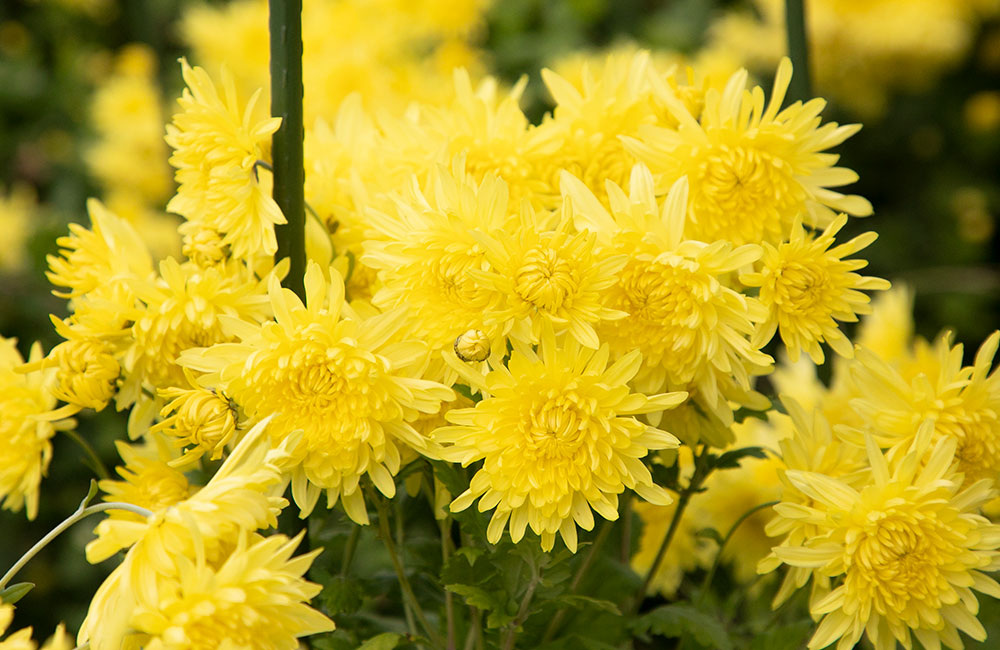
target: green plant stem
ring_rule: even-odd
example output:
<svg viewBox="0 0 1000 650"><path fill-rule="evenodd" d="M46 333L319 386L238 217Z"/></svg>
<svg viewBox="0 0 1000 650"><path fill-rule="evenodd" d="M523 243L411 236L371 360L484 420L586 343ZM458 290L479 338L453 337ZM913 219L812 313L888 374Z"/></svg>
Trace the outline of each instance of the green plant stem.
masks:
<svg viewBox="0 0 1000 650"><path fill-rule="evenodd" d="M405 548L404 527L403 525L404 521L400 506L401 500L397 499L392 501L394 514L395 532L394 545L398 548ZM414 618L414 614L409 602L404 599L404 615L408 628L412 630L416 628ZM405 575L405 566L402 554L400 552L399 561L401 569Z"/></svg>
<svg viewBox="0 0 1000 650"><path fill-rule="evenodd" d="M344 578L347 574L359 540L361 528L359 524L352 524L352 529L345 546L343 553L340 575Z"/></svg>
<svg viewBox="0 0 1000 650"><path fill-rule="evenodd" d="M478 650L483 647L482 630L482 612L477 608L470 606L469 626L463 646L463 650Z"/></svg>
<svg viewBox="0 0 1000 650"><path fill-rule="evenodd" d="M532 577L521 603L517 614L514 620L509 626L502 645L502 650L513 650L518 632L530 613L530 605L533 599L534 593L541 581L541 577L540 573L536 567L532 565Z"/></svg>
<svg viewBox="0 0 1000 650"><path fill-rule="evenodd" d="M271 114L282 119L281 127L274 133L272 141L273 179L272 196L287 220L286 224L276 226L275 231L278 244L277 259L289 257L290 269L283 282L285 286L304 299L305 243L304 172L303 144L304 136L303 118L302 43L302 0L269 0L271 100Z"/></svg>
<svg viewBox="0 0 1000 650"><path fill-rule="evenodd" d="M594 562L600 549L613 528L613 522L605 521L602 526L583 561L573 577L566 593L570 595L575 594L586 573ZM556 612L546 629L542 640L543 644L551 640L557 634L566 615L566 609L564 608Z"/></svg>
<svg viewBox="0 0 1000 650"><path fill-rule="evenodd" d="M380 535L388 552L399 582L404 601L413 611L431 642L433 646L439 648L443 646L443 641L435 629L431 626L414 593L407 577L396 547L389 525L389 510L383 497L371 490L369 495L376 505ZM416 630L410 629L411 634L416 634Z"/></svg>
<svg viewBox="0 0 1000 650"><path fill-rule="evenodd" d="M0 580L0 590L4 589L12 578L36 555L60 534L77 522L92 514L114 509L128 511L147 518L153 516L152 512L133 504L118 502L108 502L86 507L82 504L74 513L60 523L27 551L7 572Z"/></svg>
<svg viewBox="0 0 1000 650"><path fill-rule="evenodd" d="M811 87L808 45L805 17L805 0L785 0L786 33L789 57L792 61L794 73L790 82L788 92L789 99L793 101L797 100L806 101L811 98Z"/></svg>
<svg viewBox="0 0 1000 650"><path fill-rule="evenodd" d="M708 589L711 585L712 581L720 563L723 552L727 544L737 529L741 525L750 517L757 512L780 503L780 501L771 501L752 507L742 514L732 525L722 540L712 565L705 577L702 584L699 599L704 599Z"/></svg>
<svg viewBox="0 0 1000 650"><path fill-rule="evenodd" d="M456 644L454 610L453 594L444 587L444 592L446 619L446 632L447 634L446 645L447 650L456 650ZM451 531L451 519L449 517L439 521L439 526L441 542L442 558L442 568L446 565L453 550L452 546Z"/></svg>
<svg viewBox="0 0 1000 650"><path fill-rule="evenodd" d="M622 564L627 564L630 558L631 550L632 524L632 507L633 493L629 491L623 496L622 503L622 511L621 518L623 522L620 553L620 560Z"/></svg>
<svg viewBox="0 0 1000 650"><path fill-rule="evenodd" d="M101 480L111 479L110 473L92 446L81 436L75 430L69 429L62 432L68 437L75 441L82 449L92 464L92 468Z"/></svg>

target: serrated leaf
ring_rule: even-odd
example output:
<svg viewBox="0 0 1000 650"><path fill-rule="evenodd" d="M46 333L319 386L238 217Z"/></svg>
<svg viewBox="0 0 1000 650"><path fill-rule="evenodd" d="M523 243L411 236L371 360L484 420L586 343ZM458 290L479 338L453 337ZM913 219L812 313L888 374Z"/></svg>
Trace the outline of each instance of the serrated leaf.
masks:
<svg viewBox="0 0 1000 650"><path fill-rule="evenodd" d="M351 614L359 610L363 602L364 592L362 584L356 579L340 576L335 576L325 582L321 597L324 607L329 615L334 616L341 614Z"/></svg>
<svg viewBox="0 0 1000 650"><path fill-rule="evenodd" d="M446 589L463 597L466 603L470 605L486 611L494 609L502 605L496 594L488 591L482 588L467 584L446 584Z"/></svg>
<svg viewBox="0 0 1000 650"><path fill-rule="evenodd" d="M607 600L572 594L565 594L556 598L555 601L576 609L595 609L608 612L620 616L621 612L617 605L611 601Z"/></svg>
<svg viewBox="0 0 1000 650"><path fill-rule="evenodd" d="M749 457L764 459L768 456L762 447L752 446L733 450L723 453L714 461L714 469L729 469L738 468L743 459Z"/></svg>
<svg viewBox="0 0 1000 650"><path fill-rule="evenodd" d="M727 631L719 620L688 604L676 603L659 607L638 618L633 625L633 630L640 635L649 634L681 639L689 637L706 647L722 650L732 650L734 646Z"/></svg>
<svg viewBox="0 0 1000 650"><path fill-rule="evenodd" d="M486 552L482 549L477 547L470 547L466 546L458 549L455 551L455 555L465 558L468 562L469 566L473 566L478 558L482 556Z"/></svg>
<svg viewBox="0 0 1000 650"><path fill-rule="evenodd" d="M35 583L25 582L12 584L1 591L0 592L0 602L5 604L12 605L16 603L31 591L35 587Z"/></svg>
<svg viewBox="0 0 1000 650"><path fill-rule="evenodd" d="M406 640L405 636L396 633L389 632L380 634L365 641L357 650L391 650L396 647L402 642Z"/></svg>

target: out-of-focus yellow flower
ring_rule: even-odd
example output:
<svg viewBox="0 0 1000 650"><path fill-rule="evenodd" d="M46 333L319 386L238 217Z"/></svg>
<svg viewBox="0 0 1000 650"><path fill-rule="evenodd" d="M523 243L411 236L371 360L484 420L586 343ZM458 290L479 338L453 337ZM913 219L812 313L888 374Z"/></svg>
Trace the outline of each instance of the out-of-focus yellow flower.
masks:
<svg viewBox="0 0 1000 650"><path fill-rule="evenodd" d="M867 459L871 469L866 481L854 484L816 471L787 470L786 479L812 501L807 506L797 502L779 505L788 521L812 527L814 534L807 539L775 547L777 560L838 581L830 592L811 603L811 613L822 619L809 643L809 648L823 648L837 641L838 650L852 649L864 634L877 650L892 650L899 642L909 647L914 636L927 648L962 648L960 631L979 641L986 639L986 631L976 618L978 603L973 590L998 598L1000 586L983 572L1000 568L1000 528L976 513L994 495L991 480L978 481L964 488L962 476L954 472L955 439L942 438L931 448L925 434L908 451L889 462L872 437L867 438Z"/></svg>
<svg viewBox="0 0 1000 650"><path fill-rule="evenodd" d="M37 218L38 206L34 191L26 185L16 185L5 193L0 193L0 230L3 234L4 244L0 249L0 272L8 272L22 270L27 260L27 242L34 229L32 225Z"/></svg>
<svg viewBox="0 0 1000 650"><path fill-rule="evenodd" d="M23 368L25 363L16 347L16 340L0 337L0 446L4 451L0 456L0 496L3 500L3 508L16 512L25 509L28 519L34 519L38 510L40 481L47 472L52 453L51 439L57 431L73 428L76 422L65 419L64 414L54 410L56 399L51 392L55 378L55 370L38 368L28 371ZM41 344L36 342L31 349L28 364L35 364L43 358Z"/></svg>
<svg viewBox="0 0 1000 650"><path fill-rule="evenodd" d="M913 291L907 285L896 283L891 289L875 297L871 306L871 311L860 323L855 338L857 345L869 350L888 363L896 363L909 356L914 329L912 313L913 307Z"/></svg>
<svg viewBox="0 0 1000 650"><path fill-rule="evenodd" d="M298 647L297 637L334 630L334 622L306 603L321 591L323 586L306 581L303 576L320 550L291 558L304 533L290 539L283 535L264 537L243 531L227 557L210 563L197 550L194 556L173 555L169 558L176 567L170 578L157 580L154 589L140 597L137 607L130 617L134 629L145 638L143 647L152 650L207 650L215 648L252 648L259 647L290 649Z"/></svg>
<svg viewBox="0 0 1000 650"><path fill-rule="evenodd" d="M853 346L839 328L836 321L856 322L858 314L870 313L869 298L861 290L884 290L890 287L889 282L880 278L860 276L855 271L868 265L866 260L843 260L848 256L868 246L878 236L873 232L865 233L833 248L834 236L847 222L847 215L841 215L818 236L810 236L798 221L793 227L790 239L775 246L765 242L759 271L740 275L741 282L748 286L760 288L759 299L770 311L769 317L754 334L754 343L759 346L766 344L778 329L792 363L796 362L801 351L805 350L816 364L822 364L825 356L819 343L826 342L840 355L849 358L853 357Z"/></svg>
<svg viewBox="0 0 1000 650"><path fill-rule="evenodd" d="M689 507L684 513L658 569L650 584L650 589L670 598L675 595L685 573L710 566L712 559L712 550L715 545L709 538L696 535L699 531L710 526L699 511ZM631 559L631 566L640 576L648 574L665 537L676 508L676 503L664 506L638 501L631 506L640 519L642 527L637 550Z"/></svg>
<svg viewBox="0 0 1000 650"><path fill-rule="evenodd" d="M271 195L270 174L257 163L266 161L270 148L270 136L280 127L280 118L261 118L257 113L260 92L253 93L245 107L241 107L232 77L223 69L221 95L204 69L190 66L182 59L182 71L187 87L179 100L182 110L167 127L166 141L174 150L169 162L176 168L177 192L166 208L182 216L194 225L187 228L208 227L222 235L223 243L230 246L235 257L248 260L261 255L272 255L277 249L273 225L287 222Z"/></svg>
<svg viewBox="0 0 1000 650"><path fill-rule="evenodd" d="M24 628L4 637L12 621L14 610L13 606L0 601L0 650L35 650L38 646L32 638L32 627ZM70 650L74 647L66 633L64 625L60 623L53 636L49 638L41 648L41 650Z"/></svg>
<svg viewBox="0 0 1000 650"><path fill-rule="evenodd" d="M182 364L208 374L199 381L229 395L252 421L274 416L268 430L275 444L302 430L301 441L293 447L292 495L305 517L325 490L329 508L342 499L346 513L357 523L369 522L359 481L366 473L381 492L390 498L396 493L393 477L400 469L399 441L428 453L428 443L411 425L419 413L434 413L455 394L446 386L420 378L427 356L426 344L397 336L404 324L399 311L363 318L344 302L344 282L334 270L331 281L317 264L309 263L305 277L306 303L272 277L269 295L276 319L259 325L225 320L237 342L184 353Z"/></svg>
<svg viewBox="0 0 1000 650"><path fill-rule="evenodd" d="M722 93L709 89L700 118L696 120L681 101L666 94L661 97L678 122L677 128L642 126L639 138L626 138L626 145L653 173L661 193L686 174L690 185L690 202L687 208L686 238L709 242L726 239L736 245L766 241L776 245L789 237L796 217L802 217L809 225L823 227L833 222L835 211L861 216L872 214L870 202L856 195L846 196L830 189L855 182L858 175L849 169L832 166L838 158L823 151L839 144L858 131L859 125L839 126L833 122L820 126L819 114L827 102L818 98L781 109L792 73L791 63L785 58L779 66L769 102L765 108L764 93L759 86L747 91L747 71L735 73Z"/></svg>
<svg viewBox="0 0 1000 650"><path fill-rule="evenodd" d="M454 500L451 511L462 511L479 498L479 510L495 509L486 534L489 541L496 544L508 524L512 541L519 542L528 526L541 537L542 549L551 550L558 532L571 552L577 549L577 525L588 531L595 525L592 510L609 520L618 518L618 495L628 487L652 504L667 505L672 497L654 482L641 459L652 450L672 448L680 444L673 435L639 422L633 415L672 408L684 401L688 394L679 392L651 395L630 392L627 384L641 368L641 354L635 350L608 367L609 350L606 345L595 351L583 347L570 337L558 344L550 328L544 328L537 354L529 348L515 349L507 366L497 365L485 376L467 367L462 377L485 394L474 408L450 410L445 418L456 425L435 430L434 439L445 446L440 455L464 466L481 459L485 462L472 479L469 489Z"/></svg>

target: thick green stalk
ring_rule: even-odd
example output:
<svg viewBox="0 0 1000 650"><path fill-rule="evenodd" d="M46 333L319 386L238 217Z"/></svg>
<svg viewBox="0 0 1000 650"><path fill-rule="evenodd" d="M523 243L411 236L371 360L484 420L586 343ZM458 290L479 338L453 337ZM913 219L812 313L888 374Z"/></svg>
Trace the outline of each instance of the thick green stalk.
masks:
<svg viewBox="0 0 1000 650"><path fill-rule="evenodd" d="M275 228L278 245L277 259L288 257L291 263L289 272L283 281L285 286L304 298L305 244L304 172L303 151L304 129L303 125L302 36L302 0L269 0L271 103L271 115L282 119L282 124L273 136L272 144L273 174L273 197L288 222Z"/></svg>
<svg viewBox="0 0 1000 650"><path fill-rule="evenodd" d="M808 44L806 29L804 0L786 0L786 26L788 53L793 65L794 72L788 90L788 98L792 101L800 100L804 102L812 97L811 90Z"/></svg>

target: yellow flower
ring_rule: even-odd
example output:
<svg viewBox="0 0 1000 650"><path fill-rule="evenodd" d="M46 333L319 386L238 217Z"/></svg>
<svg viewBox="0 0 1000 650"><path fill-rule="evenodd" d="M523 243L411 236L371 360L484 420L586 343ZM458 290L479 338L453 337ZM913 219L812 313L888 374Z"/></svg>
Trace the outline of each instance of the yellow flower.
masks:
<svg viewBox="0 0 1000 650"><path fill-rule="evenodd" d="M32 638L32 627L21 629L8 636L4 637L12 621L14 610L13 606L0 601L0 650L36 650L37 645ZM41 650L71 650L73 646L65 632L64 624L60 624L51 638L42 646Z"/></svg>
<svg viewBox="0 0 1000 650"><path fill-rule="evenodd" d="M213 650L217 648L266 648L278 650L293 650L300 646L296 638L335 629L333 621L306 604L322 590L321 585L309 582L302 577L321 549L293 558L292 554L301 541L304 531L292 540L283 535L274 535L266 538L243 531L229 556L214 563L207 563L203 555L173 555L169 558L175 566L174 577L158 580L155 589L141 597L131 619L136 632L147 636L143 647L149 650Z"/></svg>
<svg viewBox="0 0 1000 650"><path fill-rule="evenodd" d="M858 196L845 196L829 188L853 183L858 177L852 170L832 166L838 157L823 151L839 144L861 128L857 125L838 127L834 122L819 126L824 100L816 98L804 104L797 102L780 111L791 76L791 63L785 58L778 69L772 96L765 109L763 89L746 90L747 71L734 73L722 94L712 88L706 93L704 109L697 121L680 100L664 94L661 98L679 123L677 129L652 126L641 127L639 138L625 138L626 147L652 170L658 181L658 189L663 192L685 174L690 182L690 201L685 236L702 241L728 240L735 245L764 242L776 244L788 238L795 218L801 215L809 225L824 227L833 220L835 210L861 216L872 213L870 202Z"/></svg>
<svg viewBox="0 0 1000 650"><path fill-rule="evenodd" d="M871 313L860 322L855 340L858 345L871 351L889 363L897 363L910 356L910 348L914 333L913 310L913 290L903 284L895 283L891 289L879 295L873 300Z"/></svg>
<svg viewBox="0 0 1000 650"><path fill-rule="evenodd" d="M198 387L190 389L172 387L158 390L161 397L174 398L162 408L160 414L164 419L149 430L154 433L160 432L173 438L175 445L179 447L194 445L193 449L186 450L182 458L183 463L192 462L208 452L210 460L218 460L237 430L237 415L233 403L216 391Z"/></svg>
<svg viewBox="0 0 1000 650"><path fill-rule="evenodd" d="M812 506L791 505L788 510L798 520L815 526L816 534L800 545L779 546L774 552L783 563L813 570L836 581L834 589L811 605L811 613L822 618L809 644L810 649L823 648L837 641L838 650L852 649L864 633L877 650L896 649L897 641L909 648L915 636L925 648L963 648L959 630L982 642L987 632L976 618L978 603L973 590L1000 597L1000 585L981 572L1000 569L1000 528L975 512L995 494L990 481L980 481L962 489L962 477L952 469L956 441L942 438L930 449L925 436L895 462L889 462L871 437L867 438L867 455L871 468L870 479L858 487L821 473L789 470L787 480L813 500Z"/></svg>
<svg viewBox="0 0 1000 650"><path fill-rule="evenodd" d="M182 71L187 87L179 101L183 111L174 115L172 124L167 126L167 142L174 150L169 162L176 168L177 193L166 208L193 222L219 232L235 257L248 260L261 255L272 255L277 249L273 225L286 223L285 217L271 197L268 174L256 164L264 160L269 149L270 136L280 127L280 117L256 121L255 107L261 92L255 93L241 112L232 78L224 70L221 96L207 74L202 68L192 68L182 59Z"/></svg>
<svg viewBox="0 0 1000 650"><path fill-rule="evenodd" d="M0 271L18 271L25 265L28 239L31 234L37 206L37 199L31 187L16 184L9 192L0 192L0 232L4 232L4 244L0 252Z"/></svg>
<svg viewBox="0 0 1000 650"><path fill-rule="evenodd" d="M759 299L771 311L768 318L754 334L754 343L759 346L766 344L778 330L793 363L798 360L800 351L805 350L816 364L823 364L825 356L819 343L826 342L840 355L849 358L853 357L853 346L839 328L836 321L856 322L858 314L870 313L869 298L861 290L884 290L890 287L889 282L880 278L860 276L855 271L867 265L866 260L846 260L842 259L868 246L878 236L873 232L866 233L831 249L836 234L847 222L846 215L841 215L817 237L811 237L798 221L793 228L790 240L775 247L766 241L759 271L740 275L741 282L748 286L760 288Z"/></svg>
<svg viewBox="0 0 1000 650"><path fill-rule="evenodd" d="M51 315L56 331L67 340L53 348L45 359L36 364L29 364L28 368L46 368L53 367L57 368L55 384L52 388L52 394L57 398L80 409L91 408L100 412L115 394L121 369L116 356L116 348L100 337L87 335L76 329L67 321Z"/></svg>
<svg viewBox="0 0 1000 650"><path fill-rule="evenodd" d="M609 184L610 213L581 182L567 173L562 176L563 190L571 199L577 229L595 231L602 246L629 257L616 285L607 289L607 305L629 316L598 328L599 339L608 343L613 357L620 357L637 348L642 353L643 367L635 387L644 392L671 389L695 390L708 408L731 423L731 415L719 388L735 381L744 390L749 389L749 371L760 374L774 362L749 340L755 323L764 320L767 312L755 298L745 297L729 286L731 273L760 257L760 247L750 244L734 248L728 241L709 243L682 239L688 192L685 179L676 182L661 207L655 196L652 177L642 164L633 168L628 197L619 187Z"/></svg>
<svg viewBox="0 0 1000 650"><path fill-rule="evenodd" d="M473 408L449 410L447 420L458 425L436 429L434 439L444 445L443 458L466 465L484 459L467 490L453 501L451 511L462 511L479 498L479 511L495 508L486 536L491 543L497 543L508 524L513 542L519 542L528 526L541 537L542 549L551 550L558 532L572 552L577 548L577 525L589 531L594 525L592 509L609 521L617 518L618 495L628 487L653 504L666 505L672 501L667 491L655 484L641 459L651 450L671 448L680 444L673 435L640 422L631 416L675 407L688 396L682 392L648 396L630 391L627 385L641 367L641 355L635 350L608 367L609 350L606 344L596 351L583 348L571 337L557 346L552 330L543 330L539 352L515 349L506 367L498 365L485 377L466 367L462 378L484 392L484 399Z"/></svg>
<svg viewBox="0 0 1000 650"><path fill-rule="evenodd" d="M1000 332L994 332L979 348L972 366L963 366L963 345L951 346L951 333L944 333L931 348L926 343L919 345L913 362L893 366L867 351L859 351L858 359L851 369L859 390L850 406L872 427L877 443L890 449L892 456L908 449L926 419L932 420L935 437L953 438L957 445L956 459L967 484L983 478L995 480L1000 472L1000 372L990 372L1000 339ZM850 438L858 444L862 435L856 430Z"/></svg>
<svg viewBox="0 0 1000 650"><path fill-rule="evenodd" d="M148 436L145 448L116 440L116 449L126 465L117 467L116 471L124 481L106 479L99 481L99 488L105 493L104 500L111 502L125 502L144 508L152 512L159 512L188 498L197 489L189 483L183 472L171 466L172 455L159 436ZM119 510L108 510L108 518L143 522L142 517L129 511Z"/></svg>
<svg viewBox="0 0 1000 650"><path fill-rule="evenodd" d="M485 258L490 266L488 271L472 269L469 276L500 296L502 302L492 308L486 318L488 325L500 324L504 334L523 344L537 343L543 325L552 326L558 335L564 330L585 347L596 349L600 344L594 325L625 317L626 313L605 307L603 295L616 281L616 275L626 263L627 256L602 254L595 250L596 234L591 232L571 233L569 222L565 221L555 230L546 230L532 210L526 205L514 235L480 233L476 238L485 250Z"/></svg>
<svg viewBox="0 0 1000 650"><path fill-rule="evenodd" d="M259 325L226 320L239 342L182 354L182 364L209 374L200 381L224 392L236 402L252 422L273 415L269 431L275 444L301 429L301 442L294 447L292 495L304 516L311 511L325 489L329 508L342 498L346 513L360 524L368 521L359 481L366 473L382 493L390 497L396 492L393 477L400 468L399 442L427 452L427 442L411 425L420 413L436 413L442 400L453 399L453 392L444 386L418 377L427 359L427 346L420 342L397 338L403 321L398 311L362 319L344 300L344 283L336 271L329 282L318 265L310 263L305 276L306 304L272 278L269 295L276 319Z"/></svg>
<svg viewBox="0 0 1000 650"><path fill-rule="evenodd" d="M477 184L464 180L465 174L461 168L451 171L441 168L433 170L429 189L425 192L415 187L405 196L397 198L391 214L373 211L369 215L370 224L381 238L366 241L362 263L377 270L380 285L371 302L381 309L404 308L406 315L404 330L416 339L426 342L433 353L452 347L456 338L471 329L481 330L498 348L503 342L499 327L487 325L485 313L496 298L495 293L469 272L487 267L486 250L476 237L476 233L493 233L504 229L508 221L506 185L495 176L489 176Z"/></svg>
<svg viewBox="0 0 1000 650"><path fill-rule="evenodd" d="M15 512L25 509L28 519L34 519L38 510L40 481L47 472L52 453L51 439L56 431L73 428L75 421L63 419L64 414L54 411L56 400L51 391L55 377L55 370L37 368L42 357L41 344L36 342L32 347L28 361L36 370L24 371L25 364L16 347L16 340L0 337L0 447L4 450L0 457L0 494L4 508Z"/></svg>

